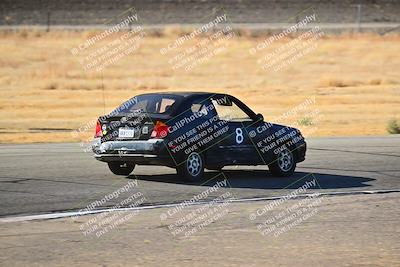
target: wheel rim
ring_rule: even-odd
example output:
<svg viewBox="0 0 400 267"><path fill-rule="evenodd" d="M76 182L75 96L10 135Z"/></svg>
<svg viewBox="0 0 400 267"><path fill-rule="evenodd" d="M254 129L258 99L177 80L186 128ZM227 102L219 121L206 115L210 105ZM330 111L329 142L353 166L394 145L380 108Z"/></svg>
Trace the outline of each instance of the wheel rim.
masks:
<svg viewBox="0 0 400 267"><path fill-rule="evenodd" d="M200 174L202 166L201 158L199 154L195 152L194 152L190 154L187 160L187 169L188 173L192 176L196 176Z"/></svg>
<svg viewBox="0 0 400 267"><path fill-rule="evenodd" d="M287 149L285 149L281 151L278 157L278 164L281 170L285 172L289 171L292 168L293 164L293 158L292 153Z"/></svg>

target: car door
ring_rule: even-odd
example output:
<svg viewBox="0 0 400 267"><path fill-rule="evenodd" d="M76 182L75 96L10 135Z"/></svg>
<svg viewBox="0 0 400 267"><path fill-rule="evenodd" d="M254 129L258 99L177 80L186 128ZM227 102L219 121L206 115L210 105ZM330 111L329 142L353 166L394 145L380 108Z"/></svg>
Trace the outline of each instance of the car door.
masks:
<svg viewBox="0 0 400 267"><path fill-rule="evenodd" d="M215 153L219 155L219 160L223 161L223 165L254 165L259 163L260 158L254 145L248 133L255 123L248 111L242 109L240 104L233 97L226 95L219 95L212 98L211 101L215 108L215 112L218 118L217 123L226 127L226 131L223 138L218 143L214 149Z"/></svg>

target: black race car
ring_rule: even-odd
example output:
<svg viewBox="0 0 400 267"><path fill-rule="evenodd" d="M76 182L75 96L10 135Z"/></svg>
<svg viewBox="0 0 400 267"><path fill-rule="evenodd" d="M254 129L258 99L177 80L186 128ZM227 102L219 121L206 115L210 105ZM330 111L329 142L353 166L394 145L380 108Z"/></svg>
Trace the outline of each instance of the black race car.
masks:
<svg viewBox="0 0 400 267"><path fill-rule="evenodd" d="M261 114L256 114L244 104L234 97L226 94L194 92L170 92L145 94L134 97L123 104L109 114L99 118L96 126L95 139L92 147L96 159L106 162L113 173L119 175L129 175L133 170L136 164L165 166L176 168L177 173L192 181L197 181L201 179L205 168L213 170L221 170L224 166L233 165L268 165L272 174L279 176L288 176L293 174L297 163L305 160L306 143L299 130L286 126L265 122Z"/></svg>

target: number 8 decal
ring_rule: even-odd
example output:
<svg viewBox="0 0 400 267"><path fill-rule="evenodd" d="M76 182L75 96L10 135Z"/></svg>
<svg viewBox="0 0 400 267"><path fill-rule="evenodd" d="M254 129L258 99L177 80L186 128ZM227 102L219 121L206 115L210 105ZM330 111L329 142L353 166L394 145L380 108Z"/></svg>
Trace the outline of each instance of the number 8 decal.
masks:
<svg viewBox="0 0 400 267"><path fill-rule="evenodd" d="M243 132L241 128L236 128L236 143L239 144L243 142L244 138L243 136Z"/></svg>

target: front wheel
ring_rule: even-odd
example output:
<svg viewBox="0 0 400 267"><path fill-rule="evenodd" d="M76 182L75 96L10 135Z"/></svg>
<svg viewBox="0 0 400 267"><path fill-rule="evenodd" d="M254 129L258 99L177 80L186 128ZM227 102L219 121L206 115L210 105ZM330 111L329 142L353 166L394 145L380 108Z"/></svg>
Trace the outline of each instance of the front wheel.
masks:
<svg viewBox="0 0 400 267"><path fill-rule="evenodd" d="M122 175L126 176L130 174L134 169L135 168L135 164L134 163L116 162L108 162L108 166L112 173L116 174L117 175Z"/></svg>
<svg viewBox="0 0 400 267"><path fill-rule="evenodd" d="M196 152L193 152L187 156L186 160L182 163L176 168L177 172L177 174L192 182L196 182L200 181L203 177L204 170L204 166L203 159L200 154Z"/></svg>
<svg viewBox="0 0 400 267"><path fill-rule="evenodd" d="M270 172L274 175L283 177L290 176L294 173L296 167L296 163L292 152L287 148L286 148L281 151L280 152L275 159L274 162L269 165Z"/></svg>

